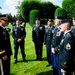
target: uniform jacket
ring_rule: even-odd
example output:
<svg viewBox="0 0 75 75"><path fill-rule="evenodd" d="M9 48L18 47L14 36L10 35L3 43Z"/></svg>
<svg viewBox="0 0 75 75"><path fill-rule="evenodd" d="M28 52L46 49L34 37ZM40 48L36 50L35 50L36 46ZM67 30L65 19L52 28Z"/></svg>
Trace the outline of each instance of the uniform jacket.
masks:
<svg viewBox="0 0 75 75"><path fill-rule="evenodd" d="M55 27L54 29L52 41L51 47L54 48L60 43L63 33L61 32L60 31L60 27L58 28L59 27Z"/></svg>
<svg viewBox="0 0 75 75"><path fill-rule="evenodd" d="M44 41L44 37L45 27L43 25L35 26L37 25L33 26L32 33L32 39L34 43L39 42L39 43L43 43Z"/></svg>
<svg viewBox="0 0 75 75"><path fill-rule="evenodd" d="M62 38L61 42L60 42L58 50L59 50L59 53L58 53L60 64L59 62L60 66L59 67L65 70L69 69L72 70L73 70L75 66L74 65L74 61L75 51L74 46L75 40L74 42L74 37L71 31L70 31L66 33L64 38Z"/></svg>
<svg viewBox="0 0 75 75"><path fill-rule="evenodd" d="M26 36L26 32L24 27L22 26L16 27L18 26L13 26L12 33L12 35L14 39L14 43L16 43L18 38L19 38L23 41L20 42L24 41L24 39Z"/></svg>
<svg viewBox="0 0 75 75"><path fill-rule="evenodd" d="M53 35L53 32L54 26L49 27L48 25L46 28L45 26L45 30L44 39L44 44L46 44L46 46L50 48L51 46L52 39Z"/></svg>
<svg viewBox="0 0 75 75"><path fill-rule="evenodd" d="M11 56L12 52L11 47L9 34L7 30L5 29L7 28L3 28L1 25L0 28L0 57L5 56L3 55Z"/></svg>

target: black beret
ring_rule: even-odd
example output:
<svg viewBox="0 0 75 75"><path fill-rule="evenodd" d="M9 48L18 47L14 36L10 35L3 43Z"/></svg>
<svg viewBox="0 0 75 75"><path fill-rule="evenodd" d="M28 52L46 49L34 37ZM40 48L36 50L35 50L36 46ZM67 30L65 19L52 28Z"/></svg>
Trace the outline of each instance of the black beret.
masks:
<svg viewBox="0 0 75 75"><path fill-rule="evenodd" d="M40 18L36 18L36 20L40 20Z"/></svg>
<svg viewBox="0 0 75 75"><path fill-rule="evenodd" d="M72 20L70 19L63 19L61 22L61 24L66 23L72 23Z"/></svg>
<svg viewBox="0 0 75 75"><path fill-rule="evenodd" d="M50 22L53 22L53 20L51 19L47 20Z"/></svg>
<svg viewBox="0 0 75 75"><path fill-rule="evenodd" d="M17 18L16 21L21 21L20 18Z"/></svg>
<svg viewBox="0 0 75 75"><path fill-rule="evenodd" d="M0 15L0 19L5 20L3 21L8 21L8 18L6 14L2 14L4 15Z"/></svg>
<svg viewBox="0 0 75 75"><path fill-rule="evenodd" d="M72 20L75 20L75 18L72 18Z"/></svg>
<svg viewBox="0 0 75 75"><path fill-rule="evenodd" d="M55 16L55 19L63 19L63 16Z"/></svg>

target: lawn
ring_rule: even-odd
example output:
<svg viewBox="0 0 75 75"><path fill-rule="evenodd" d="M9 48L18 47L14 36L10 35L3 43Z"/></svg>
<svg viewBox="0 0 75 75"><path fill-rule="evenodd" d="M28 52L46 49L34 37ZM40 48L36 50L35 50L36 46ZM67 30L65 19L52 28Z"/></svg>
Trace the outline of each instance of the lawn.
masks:
<svg viewBox="0 0 75 75"><path fill-rule="evenodd" d="M46 53L45 47L43 47L43 61L35 61L35 52L34 45L32 41L32 28L28 23L26 26L26 33L27 33L25 41L25 47L26 59L29 61L25 63L23 61L22 63L22 58L21 53L19 48L18 55L18 63L16 64L14 64L14 59L12 54L11 59L11 75L52 75L52 68L50 67L46 67L47 64ZM11 35L11 31L10 34L10 35L12 50L14 55L14 50L13 39ZM12 26L10 25L7 27L12 28Z"/></svg>

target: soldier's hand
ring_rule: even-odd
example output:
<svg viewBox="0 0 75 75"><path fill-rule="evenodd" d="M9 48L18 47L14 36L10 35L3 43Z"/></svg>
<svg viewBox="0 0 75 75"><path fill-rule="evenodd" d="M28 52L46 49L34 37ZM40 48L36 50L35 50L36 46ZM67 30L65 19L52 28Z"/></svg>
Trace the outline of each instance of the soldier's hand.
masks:
<svg viewBox="0 0 75 75"><path fill-rule="evenodd" d="M17 42L21 42L21 39L18 39Z"/></svg>
<svg viewBox="0 0 75 75"><path fill-rule="evenodd" d="M46 47L46 44L43 45Z"/></svg>
<svg viewBox="0 0 75 75"><path fill-rule="evenodd" d="M66 73L66 71L62 69L61 70L62 73Z"/></svg>
<svg viewBox="0 0 75 75"><path fill-rule="evenodd" d="M52 53L55 54L54 48L51 48Z"/></svg>
<svg viewBox="0 0 75 75"><path fill-rule="evenodd" d="M7 59L8 61L8 58L6 54L4 57L1 58L6 61Z"/></svg>

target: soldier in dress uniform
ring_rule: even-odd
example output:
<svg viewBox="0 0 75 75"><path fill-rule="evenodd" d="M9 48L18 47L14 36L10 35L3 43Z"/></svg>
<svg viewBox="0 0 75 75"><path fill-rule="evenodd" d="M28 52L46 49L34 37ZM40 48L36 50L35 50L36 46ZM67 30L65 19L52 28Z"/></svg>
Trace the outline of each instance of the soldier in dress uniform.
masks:
<svg viewBox="0 0 75 75"><path fill-rule="evenodd" d="M42 60L42 50L43 46L44 38L45 27L44 26L40 24L40 19L38 17L36 20L36 25L33 26L32 33L32 39L34 43L35 47L36 55L36 60Z"/></svg>
<svg viewBox="0 0 75 75"><path fill-rule="evenodd" d="M53 75L59 75L59 73L57 65L58 60L57 53L55 54L54 48L59 45L60 42L62 37L63 33L60 32L61 27L60 29L60 23L63 18L62 16L56 16L55 19L55 23L56 27L54 29L53 35L51 48L53 55Z"/></svg>
<svg viewBox="0 0 75 75"><path fill-rule="evenodd" d="M72 19L73 26L71 30L75 38L75 18Z"/></svg>
<svg viewBox="0 0 75 75"><path fill-rule="evenodd" d="M59 66L60 64L59 68L61 72L65 75L73 75L72 72L73 72L75 67L74 59L75 53L74 46L75 40L74 42L74 37L71 31L71 23L72 23L70 19L65 19L61 21L61 31L64 32L63 38L62 38L60 43L57 47L57 48L54 49L58 52L60 53L58 53L59 59Z"/></svg>
<svg viewBox="0 0 75 75"><path fill-rule="evenodd" d="M24 50L24 40L26 36L26 32L24 27L19 25L22 25L20 23L20 19L18 19L16 20L16 24L17 25L13 26L12 32L12 36L14 40L14 62L16 65L17 61L17 56L19 47L19 45L21 50L23 61L26 62L26 57L25 59L26 56Z"/></svg>
<svg viewBox="0 0 75 75"><path fill-rule="evenodd" d="M47 52L47 57L48 63L47 67L52 65L53 61L53 57L52 59L53 55L51 51L51 45L53 33L54 26L53 25L53 20L51 19L49 19L47 23L47 27L45 27L44 42L44 44L46 48Z"/></svg>
<svg viewBox="0 0 75 75"><path fill-rule="evenodd" d="M5 27L7 24L8 19L6 15L1 15L0 18L0 63L1 75L10 75L10 57L12 54L11 47L9 34L6 28Z"/></svg>

